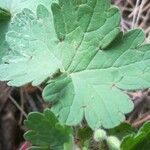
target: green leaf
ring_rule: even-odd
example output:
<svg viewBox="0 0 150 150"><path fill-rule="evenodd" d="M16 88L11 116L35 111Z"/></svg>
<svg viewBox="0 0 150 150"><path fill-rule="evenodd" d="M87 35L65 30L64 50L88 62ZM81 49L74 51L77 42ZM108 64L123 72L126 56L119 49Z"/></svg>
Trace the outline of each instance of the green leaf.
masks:
<svg viewBox="0 0 150 150"><path fill-rule="evenodd" d="M121 140L126 136L133 133L136 133L136 129L131 126L131 125L127 123L123 123L118 126L114 128L110 129L107 131L108 135L112 135L117 137Z"/></svg>
<svg viewBox="0 0 150 150"><path fill-rule="evenodd" d="M55 0L12 0L0 0L0 64L2 61L2 57L6 55L8 53L9 49L8 45L5 40L5 34L7 33L9 24L10 24L11 20L15 15L16 14L20 12L25 8L28 8L35 12L37 7L39 4L43 4L45 6L49 9L51 8L47 6L50 6L53 1L57 1Z"/></svg>
<svg viewBox="0 0 150 150"><path fill-rule="evenodd" d="M57 59L55 55L51 52L55 49L53 49L53 44L51 43L55 43L54 39L52 37L51 39L47 38L49 34L53 37L55 34L54 29L48 28L52 26L52 22L50 22L51 18L51 16L48 11L44 6L40 5L37 9L37 13L39 20L35 20L35 15L30 10L26 9L20 14L17 14L10 26L10 30L7 34L6 38L9 45L12 50L8 56L4 58L5 62L9 63L9 65L7 64L2 65L0 69L1 70L1 74L2 80L13 79L7 84L12 85L20 86L22 85L32 81L34 86L34 84L38 85L48 77L50 76L57 71L58 68L62 68L61 65L62 67L61 61ZM21 22L18 20L22 19L22 21ZM39 31L41 32L36 32ZM49 43L49 48L48 46ZM43 71L41 70L44 69Z"/></svg>
<svg viewBox="0 0 150 150"><path fill-rule="evenodd" d="M88 140L90 140L93 135L93 131L90 129L92 128L86 127L82 128L79 128L77 131L77 136L79 139L82 145L84 145L84 143Z"/></svg>
<svg viewBox="0 0 150 150"><path fill-rule="evenodd" d="M6 20L10 19L11 15L10 12L4 9L0 8L0 21L5 20Z"/></svg>
<svg viewBox="0 0 150 150"><path fill-rule="evenodd" d="M53 11L48 11L44 6L39 5L35 14L31 10L25 9L14 18L11 24L8 32L6 38L11 50L10 54L4 58L5 62L4 64L0 66L0 80L7 81L9 85L16 86L20 86L32 82L33 85L38 85L44 81L50 79L43 93L43 97L48 101L54 102L52 110L59 119L62 122L68 125L76 125L80 123L84 116L89 126L93 129L99 128L102 126L105 128L113 128L122 122L125 118L124 114L130 112L133 108L133 104L123 90L129 90L142 89L150 87L150 44L143 44L144 40L144 35L142 31L138 29L127 32L123 36L120 30L120 14L118 9L110 4L109 0L89 0L85 1L69 0L59 0L59 3L53 3L51 7ZM60 74L55 76L59 70Z"/></svg>
<svg viewBox="0 0 150 150"><path fill-rule="evenodd" d="M30 150L50 150L48 149L55 150L59 150L64 148L64 145L66 145L66 143L71 143L72 141L73 143L71 133L72 135L72 131L70 127L60 125L58 121L52 112L48 109L47 108L44 112L44 113L33 112L29 114L27 120L25 120L25 126L30 130L26 132L24 136L26 140L31 142L33 146L32 146Z"/></svg>
<svg viewBox="0 0 150 150"><path fill-rule="evenodd" d="M41 4L47 7L48 9L49 7L47 6L51 5L51 3L56 1L58 0L0 0L0 7L10 12L12 15L13 16L17 13L21 12L24 8L28 8L32 10L33 11L35 11L37 6L40 4Z"/></svg>
<svg viewBox="0 0 150 150"><path fill-rule="evenodd" d="M149 150L150 146L150 122L148 122L144 124L140 129L137 134L131 134L127 136L126 136L121 144L121 150L128 150L126 149L131 150Z"/></svg>
<svg viewBox="0 0 150 150"><path fill-rule="evenodd" d="M1 17L0 15L0 64L2 61L2 57L7 54L6 53L8 50L8 46L6 42L5 41L5 34L7 31L9 22L9 18L8 18L4 20L5 19L1 20L2 15Z"/></svg>
<svg viewBox="0 0 150 150"><path fill-rule="evenodd" d="M133 109L133 105L128 96L119 89L127 90L140 89L146 88L150 86L149 78L150 74L149 67L150 62L149 59L149 54L150 45L141 45L144 39L143 32L140 30L134 30L125 34L122 40L117 43L107 50L105 51L101 51L97 54L91 62L86 70L72 73L66 77L72 80L63 90L61 89L59 93L60 97L58 103L54 105L52 109L55 114L59 117L60 121L64 122L69 125L76 125L81 121L84 116L90 126L94 129L103 126L106 128L111 128L121 123L124 119L123 113L128 113ZM43 95L47 101L51 99L47 99L47 94L52 95L48 91L52 91L50 83L45 89ZM53 79L52 83L57 82ZM59 78L55 79L59 82Z"/></svg>
<svg viewBox="0 0 150 150"><path fill-rule="evenodd" d="M81 59L86 55L86 62L81 63L82 66L77 67L81 70L80 68L85 69L89 63L89 60L93 58L97 53L99 48L108 46L119 33L120 14L117 8L113 7L110 8L110 3L100 0L95 0L92 2L87 2L87 4L82 4L80 5L73 0L69 1L59 1L60 4L53 3L52 8L54 16L54 24L53 21L52 13L48 13L47 9L41 5L37 9L37 14L35 15L29 9L24 9L23 12L16 15L11 24L8 32L6 38L12 51L9 57L4 61L10 65L3 65L1 69L1 80L10 80L9 85L14 85L19 86L33 81L33 85L38 85L48 77L55 73L58 68L63 72L67 71L72 72L76 67ZM62 22L59 18L63 19L65 27L62 25L61 29L57 31L57 26ZM64 42L61 42L59 35L64 34L65 38ZM98 15L101 18L95 26L95 22ZM56 11L58 7L62 7L63 4L62 12ZM87 44L86 40L93 38L93 41ZM82 22L85 17L88 21L89 20L86 24ZM19 69L15 69L15 73L12 71L14 67ZM98 8L103 5L102 9ZM113 23L113 25L109 26L110 23ZM65 31L65 33L59 33ZM88 55L86 53L90 51Z"/></svg>
<svg viewBox="0 0 150 150"><path fill-rule="evenodd" d="M11 15L8 10L2 9L0 6L0 62L1 64L2 58L6 53L8 49L8 46L6 42L5 41L5 33L7 32L8 26L10 19Z"/></svg>

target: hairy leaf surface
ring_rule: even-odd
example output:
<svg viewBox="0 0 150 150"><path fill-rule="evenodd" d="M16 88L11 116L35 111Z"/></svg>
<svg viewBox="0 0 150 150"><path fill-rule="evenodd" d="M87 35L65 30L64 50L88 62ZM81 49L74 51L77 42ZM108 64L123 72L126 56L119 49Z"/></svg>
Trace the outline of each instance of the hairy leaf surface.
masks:
<svg viewBox="0 0 150 150"><path fill-rule="evenodd" d="M35 12L37 7L39 4L43 4L45 6L50 10L50 7L49 7L53 1L57 1L55 0L0 0L0 64L2 60L3 55L4 56L8 53L9 49L8 45L5 40L5 34L7 33L9 24L10 24L11 20L10 18L13 18L17 13L21 12L24 8L28 8ZM9 15L11 16L8 16Z"/></svg>
<svg viewBox="0 0 150 150"><path fill-rule="evenodd" d="M58 0L0 0L0 7L9 11L12 15L12 16L19 12L21 12L24 8L28 8L32 10L32 11L36 11L36 7L40 4L44 4L43 5L48 7L46 8L51 8L47 6L50 6L52 2L56 1Z"/></svg>
<svg viewBox="0 0 150 150"><path fill-rule="evenodd" d="M85 1L69 0L59 0L59 2L51 5L52 11L48 11L43 5L39 5L37 9L36 14L29 9L25 9L14 18L9 28L6 38L11 50L10 54L4 58L5 62L4 64L0 66L0 79L4 81L8 81L8 84L14 86L20 86L32 82L33 85L38 85L50 78L49 82L44 90L43 95L46 101L50 101L54 103L52 110L60 120L68 125L75 125L81 122L84 116L90 127L94 129L102 126L106 128L111 128L118 125L125 119L124 114L130 112L133 108L133 104L123 90L129 90L142 89L150 87L150 44L143 44L144 40L144 35L142 31L138 29L127 32L122 36L119 25L120 25L120 14L118 9L110 4L109 0L89 0Z"/></svg>

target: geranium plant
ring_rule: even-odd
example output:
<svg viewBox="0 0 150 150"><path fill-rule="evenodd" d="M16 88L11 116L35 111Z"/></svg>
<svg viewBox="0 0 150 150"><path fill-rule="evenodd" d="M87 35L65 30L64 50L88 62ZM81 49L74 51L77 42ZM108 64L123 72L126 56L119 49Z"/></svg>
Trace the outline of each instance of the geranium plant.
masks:
<svg viewBox="0 0 150 150"><path fill-rule="evenodd" d="M6 81L9 86L19 87L31 83L33 86L44 85L44 89L42 94L45 101L52 103L52 107L44 111L44 113L30 113L25 123L26 127L30 130L25 135L26 139L32 142L33 145L32 150L46 150L50 149L57 150L66 149L70 150L74 147L72 126L78 126L84 118L90 128L88 131L93 134L92 131L98 132L94 134L100 136L106 132L102 129L108 129L113 128L121 124L125 119L125 115L133 110L134 106L126 92L127 91L150 88L150 44L144 44L144 32L140 29L136 29L123 33L120 28L120 23L121 17L119 9L115 6L111 5L109 0L31 0L21 1L23 0L6 1L0 0L0 63L0 81ZM124 143L120 143L121 139L105 134L99 142L103 141L108 149L125 149L124 146L130 140L135 140L134 135L125 138ZM82 149L88 149L89 145L89 138L82 143ZM128 150L134 148L129 146ZM141 132L145 132L142 128Z"/></svg>

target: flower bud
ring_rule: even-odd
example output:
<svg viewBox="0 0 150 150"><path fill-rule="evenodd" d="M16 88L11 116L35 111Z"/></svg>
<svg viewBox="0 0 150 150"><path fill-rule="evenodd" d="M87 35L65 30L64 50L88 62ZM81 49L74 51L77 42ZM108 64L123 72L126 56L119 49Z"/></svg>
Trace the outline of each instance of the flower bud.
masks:
<svg viewBox="0 0 150 150"><path fill-rule="evenodd" d="M120 143L119 139L114 136L109 136L107 139L107 143L110 149L111 150L120 150Z"/></svg>
<svg viewBox="0 0 150 150"><path fill-rule="evenodd" d="M97 129L96 131L95 129L94 136L94 140L98 142L106 139L107 137L107 135L105 131L101 129Z"/></svg>

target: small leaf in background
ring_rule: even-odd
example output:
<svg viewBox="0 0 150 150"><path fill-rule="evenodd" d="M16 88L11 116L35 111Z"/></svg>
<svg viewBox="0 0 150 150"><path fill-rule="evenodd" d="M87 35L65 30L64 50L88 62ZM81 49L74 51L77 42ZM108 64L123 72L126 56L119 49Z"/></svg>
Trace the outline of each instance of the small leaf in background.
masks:
<svg viewBox="0 0 150 150"><path fill-rule="evenodd" d="M0 21L5 20L7 20L11 18L11 16L10 12L4 9L0 8Z"/></svg>
<svg viewBox="0 0 150 150"><path fill-rule="evenodd" d="M132 133L136 133L136 129L131 126L131 125L127 123L123 123L118 126L114 128L107 130L108 135L111 135L109 136L113 135L117 137L121 140L124 139L122 138Z"/></svg>
<svg viewBox="0 0 150 150"><path fill-rule="evenodd" d="M92 129L88 127L83 127L85 128L79 128L77 131L77 137L79 138L79 142L80 140L82 147L83 145L89 143L87 141L91 139L93 135L93 133Z"/></svg>
<svg viewBox="0 0 150 150"><path fill-rule="evenodd" d="M150 150L150 122L148 122L146 123L142 126L138 132L139 133L134 133L129 135L125 137L121 144L121 150Z"/></svg>
<svg viewBox="0 0 150 150"><path fill-rule="evenodd" d="M34 150L63 150L63 149L65 150L65 147L67 147L72 143L69 142L73 142L72 137L72 131L70 127L60 125L58 121L52 112L48 109L47 109L42 113L34 112L29 114L27 120L25 120L25 126L30 130L26 132L24 136L26 140L32 143L32 147L29 149ZM67 145L66 143L71 143L69 144Z"/></svg>

